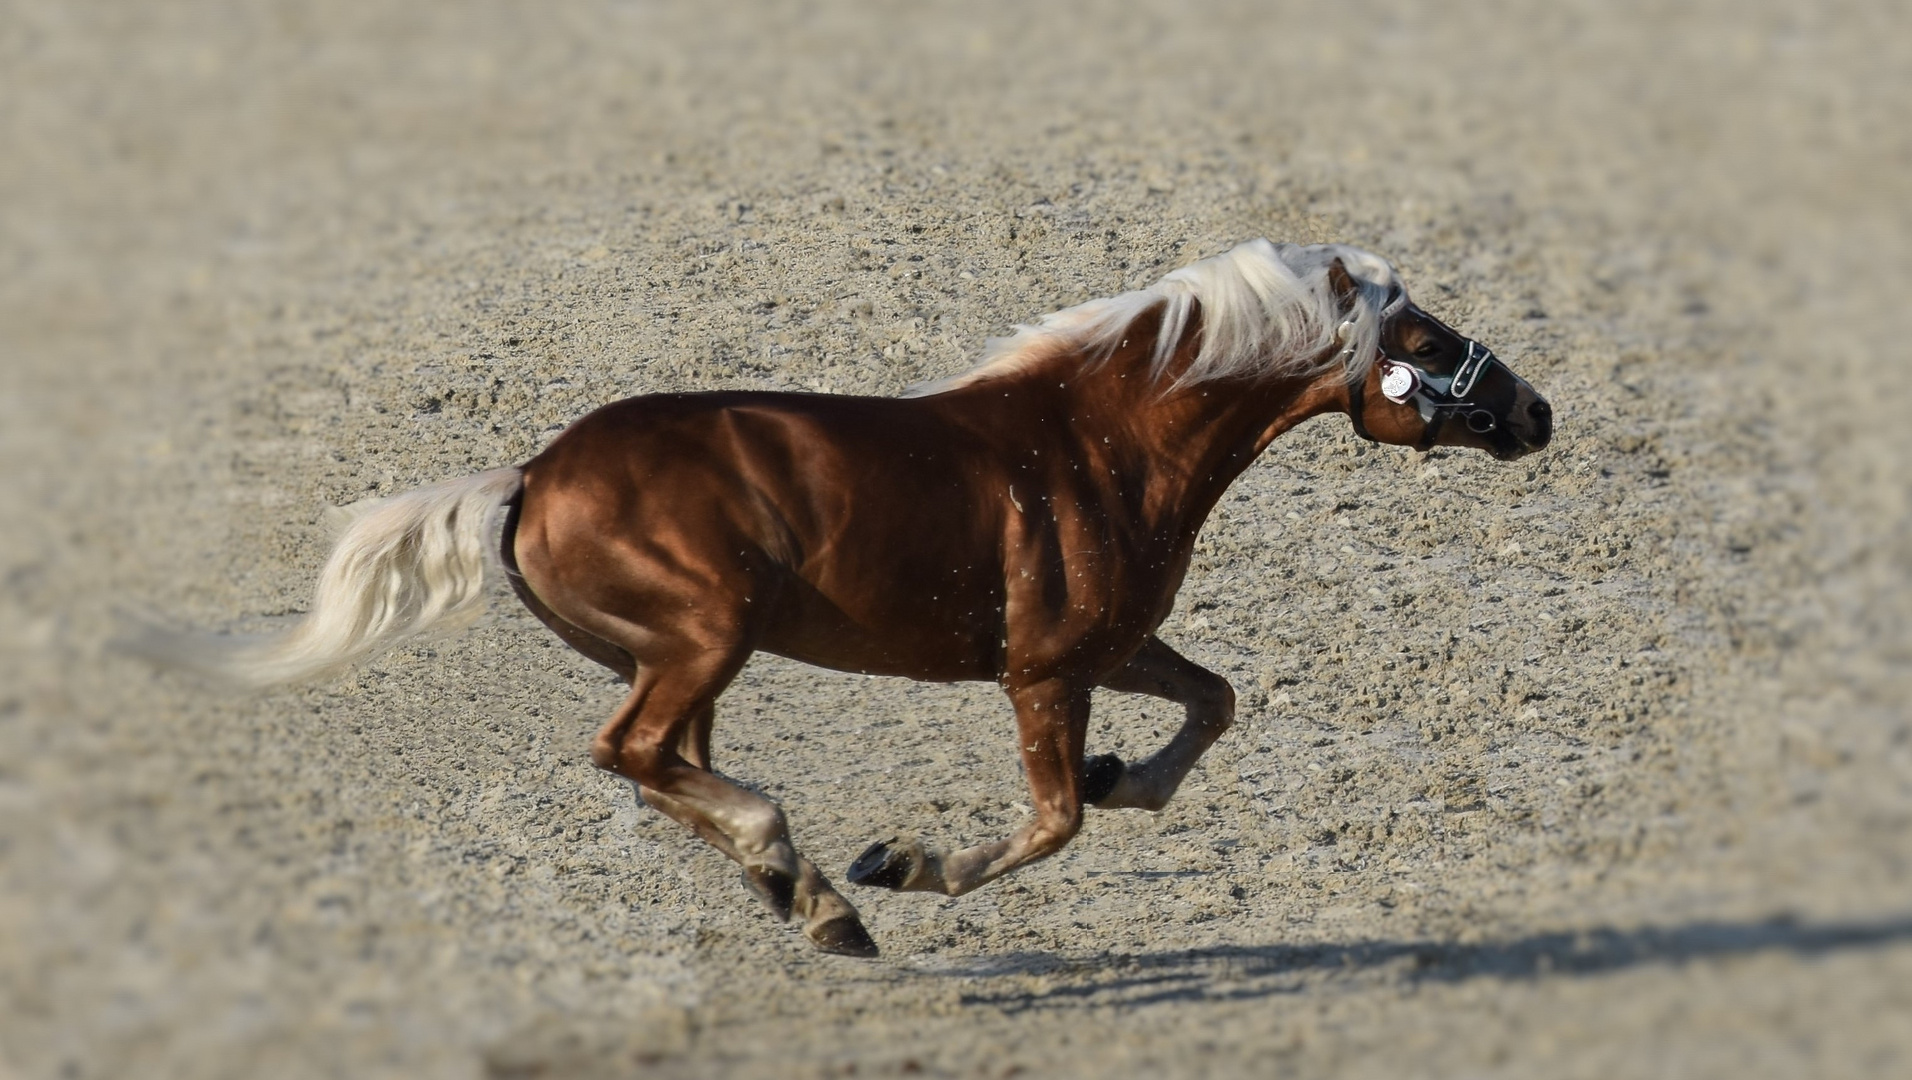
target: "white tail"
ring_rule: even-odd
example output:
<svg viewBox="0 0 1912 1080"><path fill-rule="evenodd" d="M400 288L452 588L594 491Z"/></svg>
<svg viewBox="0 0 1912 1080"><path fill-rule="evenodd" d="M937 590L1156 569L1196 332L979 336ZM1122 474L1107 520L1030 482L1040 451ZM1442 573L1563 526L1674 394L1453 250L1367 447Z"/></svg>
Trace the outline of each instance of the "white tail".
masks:
<svg viewBox="0 0 1912 1080"><path fill-rule="evenodd" d="M495 470L348 507L343 516L349 522L321 572L310 611L291 629L273 635L202 635L149 632L121 644L146 657L259 688L305 681L339 670L426 631L466 626L482 612L485 569L492 556L492 515L521 489L519 469Z"/></svg>

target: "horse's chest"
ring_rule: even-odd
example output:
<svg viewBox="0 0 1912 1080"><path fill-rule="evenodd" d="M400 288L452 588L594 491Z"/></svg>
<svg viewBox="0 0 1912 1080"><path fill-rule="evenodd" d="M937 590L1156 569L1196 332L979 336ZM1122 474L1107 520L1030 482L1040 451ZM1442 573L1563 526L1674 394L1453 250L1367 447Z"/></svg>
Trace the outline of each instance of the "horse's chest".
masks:
<svg viewBox="0 0 1912 1080"><path fill-rule="evenodd" d="M1106 535L1068 543L1035 545L1012 552L1007 564L1005 624L1012 649L1048 655L1099 650L1126 651L1160 624L1172 608L1175 595L1188 561L1168 544L1161 547L1123 542L1121 538Z"/></svg>

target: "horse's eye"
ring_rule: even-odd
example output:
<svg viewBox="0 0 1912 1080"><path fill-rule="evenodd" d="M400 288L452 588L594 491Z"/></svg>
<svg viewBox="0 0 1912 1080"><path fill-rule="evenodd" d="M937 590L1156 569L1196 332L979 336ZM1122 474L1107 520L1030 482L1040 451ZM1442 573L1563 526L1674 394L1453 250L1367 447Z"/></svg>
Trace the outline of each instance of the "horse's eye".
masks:
<svg viewBox="0 0 1912 1080"><path fill-rule="evenodd" d="M1413 350L1413 355L1419 358L1428 359L1438 355L1441 350L1440 344L1430 340L1422 343Z"/></svg>

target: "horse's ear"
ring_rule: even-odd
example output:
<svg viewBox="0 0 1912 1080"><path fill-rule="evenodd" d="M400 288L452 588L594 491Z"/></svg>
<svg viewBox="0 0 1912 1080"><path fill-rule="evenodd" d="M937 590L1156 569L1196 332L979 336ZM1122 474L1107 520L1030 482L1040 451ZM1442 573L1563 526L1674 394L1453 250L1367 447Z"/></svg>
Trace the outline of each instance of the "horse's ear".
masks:
<svg viewBox="0 0 1912 1080"><path fill-rule="evenodd" d="M1330 284L1339 300L1351 304L1358 293L1358 287L1340 258L1334 258L1328 266L1328 276Z"/></svg>

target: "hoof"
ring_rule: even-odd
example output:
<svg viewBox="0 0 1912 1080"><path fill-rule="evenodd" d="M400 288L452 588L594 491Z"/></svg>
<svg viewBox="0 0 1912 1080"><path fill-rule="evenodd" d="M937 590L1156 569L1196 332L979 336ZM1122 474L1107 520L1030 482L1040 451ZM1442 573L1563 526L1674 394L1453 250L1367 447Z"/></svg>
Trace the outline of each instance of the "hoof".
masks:
<svg viewBox="0 0 1912 1080"><path fill-rule="evenodd" d="M788 921L792 912L796 888L796 880L780 871L767 867L746 867L743 872L744 882L765 904L780 921Z"/></svg>
<svg viewBox="0 0 1912 1080"><path fill-rule="evenodd" d="M1127 768L1116 755L1103 754L1087 758L1084 763L1081 795L1084 804L1097 804L1111 796Z"/></svg>
<svg viewBox="0 0 1912 1080"><path fill-rule="evenodd" d="M855 860L847 871L847 880L853 884L897 890L902 889L915 868L916 860L911 850L891 848L897 841L893 838L872 845Z"/></svg>
<svg viewBox="0 0 1912 1080"><path fill-rule="evenodd" d="M879 952L878 947L857 918L853 916L840 916L806 929L806 935L816 948L823 952L864 959L875 958Z"/></svg>

